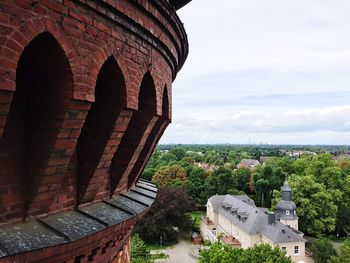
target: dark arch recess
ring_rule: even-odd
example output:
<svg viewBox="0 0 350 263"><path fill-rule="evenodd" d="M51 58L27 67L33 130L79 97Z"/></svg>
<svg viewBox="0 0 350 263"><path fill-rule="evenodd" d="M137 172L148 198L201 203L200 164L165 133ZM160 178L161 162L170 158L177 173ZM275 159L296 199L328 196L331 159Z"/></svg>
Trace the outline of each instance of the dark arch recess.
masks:
<svg viewBox="0 0 350 263"><path fill-rule="evenodd" d="M150 157L159 140L167 125L164 127L165 123L170 123L169 116L169 102L167 88L165 87L163 92L162 105L162 116L158 118L158 119L151 132L140 154L138 159L133 168L128 179L128 187L131 187L135 182L137 178L142 172Z"/></svg>
<svg viewBox="0 0 350 263"><path fill-rule="evenodd" d="M78 203L93 201L98 193L105 191L108 197L109 193L108 189L105 188L109 186L109 173L110 161L108 164L108 155L114 155L113 146L108 147L107 145L113 131L117 119L122 109L126 104L126 91L124 78L121 70L113 57L109 57L102 66L98 75L95 91L95 100L89 112L80 136L78 142L77 152L78 166L77 195Z"/></svg>
<svg viewBox="0 0 350 263"><path fill-rule="evenodd" d="M12 199L6 205L12 213L11 217L16 218L20 215L25 218L28 212L32 215L46 213L55 196L49 184L45 189L38 188L40 182L49 175L57 175L58 171L54 166L50 167L49 161L52 156L59 153L51 151L63 120L65 98L72 88L73 83L71 70L65 53L54 37L49 32L44 32L35 37L24 50L19 60L16 72L16 90L14 94L2 139L1 151L7 151L7 158L1 158L0 165L5 162L7 169L4 173L8 175L5 179L1 175L1 185L5 184L11 185Z"/></svg>
<svg viewBox="0 0 350 263"><path fill-rule="evenodd" d="M140 147L142 138L146 131L148 125L152 119L157 113L157 106L155 86L151 75L148 71L143 78L140 88L138 110L133 115L116 153L113 158L111 169L111 194L114 193L119 184L128 184L128 178L124 178L127 174L130 163L135 162L133 159L136 150ZM125 181L121 181L122 177ZM123 185L122 189L125 189Z"/></svg>

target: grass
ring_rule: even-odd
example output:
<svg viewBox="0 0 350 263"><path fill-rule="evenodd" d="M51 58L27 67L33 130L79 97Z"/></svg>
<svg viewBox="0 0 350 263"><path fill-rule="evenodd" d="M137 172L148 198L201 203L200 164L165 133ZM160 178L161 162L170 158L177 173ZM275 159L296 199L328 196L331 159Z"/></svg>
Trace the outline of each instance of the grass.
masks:
<svg viewBox="0 0 350 263"><path fill-rule="evenodd" d="M190 213L192 220L194 220L196 218L201 218L201 217L206 215L206 212L204 211L194 211Z"/></svg>
<svg viewBox="0 0 350 263"><path fill-rule="evenodd" d="M146 243L146 248L149 250L160 250L168 248L173 246L177 244L177 242L163 242L162 246L160 246L160 243Z"/></svg>
<svg viewBox="0 0 350 263"><path fill-rule="evenodd" d="M153 260L160 259L165 259L169 258L169 255L168 255L164 253L155 253L157 254L152 254L151 257Z"/></svg>
<svg viewBox="0 0 350 263"><path fill-rule="evenodd" d="M206 212L202 211L194 211L190 213L191 218L194 224L194 229L196 229L198 231L200 228L200 218L206 215Z"/></svg>

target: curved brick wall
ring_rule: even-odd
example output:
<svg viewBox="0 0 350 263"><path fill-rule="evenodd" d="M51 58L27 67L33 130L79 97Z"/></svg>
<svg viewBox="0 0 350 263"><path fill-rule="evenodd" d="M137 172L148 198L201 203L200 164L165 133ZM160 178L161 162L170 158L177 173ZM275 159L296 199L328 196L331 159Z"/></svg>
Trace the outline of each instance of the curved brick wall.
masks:
<svg viewBox="0 0 350 263"><path fill-rule="evenodd" d="M94 203L100 204L129 190L135 184L157 143L171 119L171 85L187 56L188 50L187 38L182 24L171 5L172 1L160 0L4 0L0 2L0 223L3 227L30 222L55 214L76 210ZM128 260L128 237L133 226L145 210L120 223L75 241L54 248L60 252L60 258L48 249L16 254L17 263L36 257L36 262L107 262ZM10 263L12 253L1 241L1 229L0 225L0 255L2 248ZM108 244L108 254L100 244Z"/></svg>

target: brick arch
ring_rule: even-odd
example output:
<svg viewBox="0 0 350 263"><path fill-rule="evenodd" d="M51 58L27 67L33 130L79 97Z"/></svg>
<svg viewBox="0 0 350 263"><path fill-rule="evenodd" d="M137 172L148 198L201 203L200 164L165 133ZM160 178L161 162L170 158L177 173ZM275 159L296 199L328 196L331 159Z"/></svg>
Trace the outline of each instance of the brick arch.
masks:
<svg viewBox="0 0 350 263"><path fill-rule="evenodd" d="M162 117L166 119L171 120L171 100L170 102L171 94L170 89L167 87L170 85L165 85L162 91Z"/></svg>
<svg viewBox="0 0 350 263"><path fill-rule="evenodd" d="M95 53L87 73L91 83L96 83L99 71L99 70L107 59L110 57L114 57L115 60L118 61L118 66L124 77L126 89L126 103L125 108L132 109L137 109L137 96L135 96L135 90L138 90L142 77L143 68L138 68L136 64L132 65L133 62L125 60L125 51L123 47L119 47L112 43L108 43L103 46ZM89 90L89 96L92 102L94 99L94 90L95 86L93 85L93 89ZM130 64L133 72L129 70Z"/></svg>
<svg viewBox="0 0 350 263"><path fill-rule="evenodd" d="M114 154L118 145L118 139L122 134L123 126L128 123L128 112L125 108L127 105L127 94L124 76L114 56L110 56L103 64L99 71L94 94L95 100L91 107L78 140L77 149L77 199L78 203L84 203L102 199L109 196L109 168Z"/></svg>
<svg viewBox="0 0 350 263"><path fill-rule="evenodd" d="M111 195L127 190L128 184L128 178L133 167L139 156L154 125L157 120L157 94L155 85L151 74L148 71L143 78L139 89L138 104L138 110L134 112L117 150L113 158L111 166L111 181L110 185L111 189Z"/></svg>
<svg viewBox="0 0 350 263"><path fill-rule="evenodd" d="M5 102L2 106L5 110L0 116L0 139L2 135L7 118L7 116L13 96L12 92L16 91L16 70L18 61L26 46L38 35L44 32L50 33L57 41L63 50L68 60L71 69L74 76L74 69L72 61L75 57L75 51L65 38L65 34L62 30L53 20L48 17L43 16L30 19L17 28L10 31L6 41L1 47L0 68L0 99ZM70 92L72 97L74 96L74 90L75 85L72 85L72 91Z"/></svg>
<svg viewBox="0 0 350 263"><path fill-rule="evenodd" d="M149 72L150 76L151 75L154 82L156 92L157 106L157 115L160 116L161 116L162 112L162 96L164 84L164 78L159 76L160 73L156 70L152 68L157 66L153 65L151 70Z"/></svg>
<svg viewBox="0 0 350 263"><path fill-rule="evenodd" d="M0 178L3 184L14 185L9 193L13 194L11 203L6 205L11 207L8 211L24 218L28 215L48 213L50 207L53 203L58 190L48 183L50 177L58 178L66 167L60 156L65 155L64 146L69 142L57 143L60 136L60 128L64 127L65 106L69 100L65 95L72 89L73 83L72 71L64 51L53 35L45 31L36 36L24 49L18 60L16 71L16 89L14 93L1 142L0 150L8 152L7 158L0 160L8 170L4 173L11 174L12 178Z"/></svg>
<svg viewBox="0 0 350 263"><path fill-rule="evenodd" d="M15 79L16 79L15 74L11 74L11 72L16 72L17 64L22 53L31 41L40 34L45 32L49 33L53 36L64 52L74 77L75 73L75 69L73 61L76 57L75 49L72 46L67 39L63 30L50 18L45 16L32 18L26 21L19 27L11 32L7 40L1 48L0 66L5 69L0 76L0 81L4 82L0 86L0 90L15 91L16 87ZM74 85L71 86L74 88ZM73 89L72 93L73 96Z"/></svg>
<svg viewBox="0 0 350 263"><path fill-rule="evenodd" d="M133 168L130 173L128 183L128 188L135 184L136 181L139 177L143 171L153 152L170 121L170 108L171 104L169 102L169 92L166 85L162 88L162 115L158 117L143 147Z"/></svg>

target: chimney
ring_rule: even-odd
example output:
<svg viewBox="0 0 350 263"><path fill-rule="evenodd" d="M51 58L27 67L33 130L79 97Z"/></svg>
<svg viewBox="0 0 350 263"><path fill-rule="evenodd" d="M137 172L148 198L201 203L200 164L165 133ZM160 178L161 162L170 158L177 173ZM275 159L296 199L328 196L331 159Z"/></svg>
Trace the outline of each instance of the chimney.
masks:
<svg viewBox="0 0 350 263"><path fill-rule="evenodd" d="M268 224L271 225L275 223L275 213L271 212L268 212Z"/></svg>

